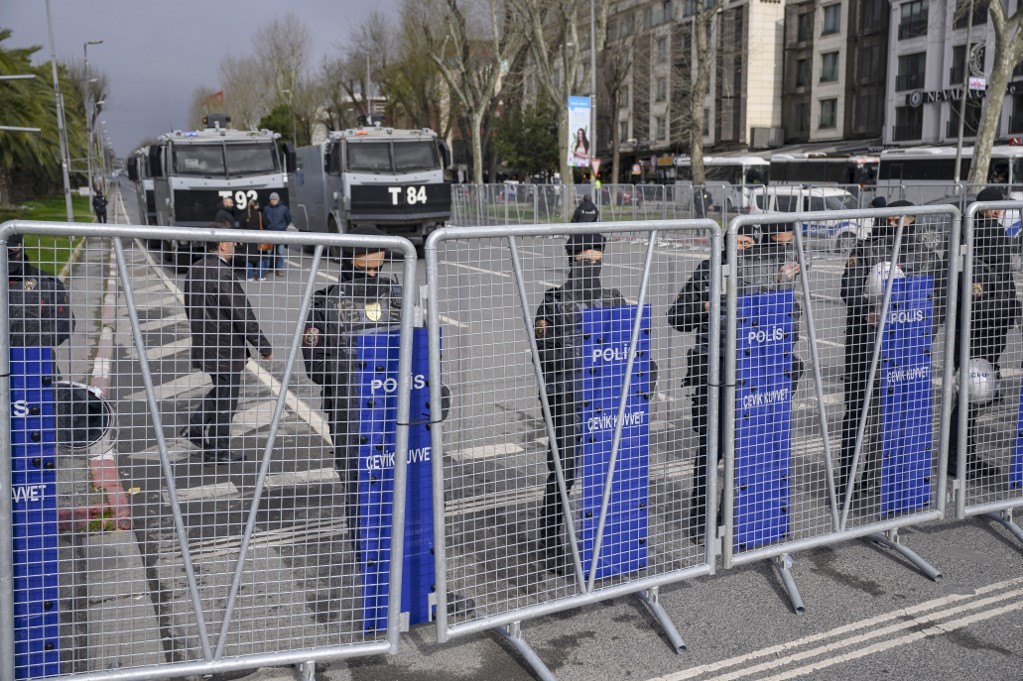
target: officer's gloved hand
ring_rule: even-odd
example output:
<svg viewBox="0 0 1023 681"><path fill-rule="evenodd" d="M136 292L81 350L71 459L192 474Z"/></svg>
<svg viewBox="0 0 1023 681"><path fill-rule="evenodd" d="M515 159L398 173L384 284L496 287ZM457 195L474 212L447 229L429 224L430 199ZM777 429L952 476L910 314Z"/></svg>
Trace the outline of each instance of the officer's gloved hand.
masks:
<svg viewBox="0 0 1023 681"><path fill-rule="evenodd" d="M658 366L655 360L651 357L649 364L649 391L651 395L655 394L657 389L658 371Z"/></svg>
<svg viewBox="0 0 1023 681"><path fill-rule="evenodd" d="M442 384L441 389L441 397L442 401L441 408L441 414L440 421L446 420L449 414L451 406L451 392L448 386Z"/></svg>

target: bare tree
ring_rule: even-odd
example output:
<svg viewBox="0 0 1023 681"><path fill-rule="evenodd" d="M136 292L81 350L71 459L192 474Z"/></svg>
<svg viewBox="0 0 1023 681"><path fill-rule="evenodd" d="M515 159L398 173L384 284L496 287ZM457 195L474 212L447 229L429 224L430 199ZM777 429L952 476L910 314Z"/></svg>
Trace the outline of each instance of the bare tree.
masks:
<svg viewBox="0 0 1023 681"><path fill-rule="evenodd" d="M358 90L359 77L352 69L352 60L345 56L324 57L321 67L320 83L324 94L323 101L328 129L336 130L354 127L357 123L357 116L365 111L365 104L355 98Z"/></svg>
<svg viewBox="0 0 1023 681"><path fill-rule="evenodd" d="M590 0L508 0L518 23L522 25L525 31L538 85L550 101L559 102L559 144L564 145L560 151L560 170L563 183L572 184L573 178L568 162L569 143L567 102L570 95L589 90L590 60L583 58L589 47L589 31L581 28L590 26L590 6L596 9L594 42L597 55L603 50L605 42L609 0L598 0L592 4Z"/></svg>
<svg viewBox="0 0 1023 681"><path fill-rule="evenodd" d="M469 125L472 147L473 181L480 185L483 180L483 164L482 143L484 119L499 97L506 67L523 47L524 41L520 23L510 20L511 2L506 4L500 0L482 0L482 6L456 0L446 0L446 34L442 40L432 40L441 47L430 55L449 87L453 96L462 106ZM480 9L479 15L474 15L473 9Z"/></svg>
<svg viewBox="0 0 1023 681"><path fill-rule="evenodd" d="M295 14L289 12L282 18L275 18L258 30L254 42L256 59L264 73L264 95L268 89L274 103L291 103L306 74L312 42L310 32Z"/></svg>
<svg viewBox="0 0 1023 681"><path fill-rule="evenodd" d="M992 70L988 77L988 95L984 101L979 125L974 145L974 151L968 180L969 184L980 185L987 181L992 147L996 137L1002 105L1012 71L1023 58L1023 6L1018 7L1011 15L1007 15L1002 3L995 0L977 0L978 4L982 2L987 3L994 36L994 49Z"/></svg>
<svg viewBox="0 0 1023 681"><path fill-rule="evenodd" d="M189 106L188 121L189 128L201 129L204 116L211 112L215 112L212 107L216 106L215 102L219 101L219 92L216 92L211 88L204 86L194 88ZM222 110L222 105L216 111Z"/></svg>
<svg viewBox="0 0 1023 681"><path fill-rule="evenodd" d="M403 0L400 27L394 36L394 56L381 72L380 81L381 89L388 103L388 117L396 122L400 120L405 127L434 127L443 136L447 136L451 127L451 115L441 108L447 96L447 89L436 63L431 59L423 59L424 55L431 55L442 48L435 43L435 36L441 32L439 25L441 13L437 11L436 2L416 0Z"/></svg>
<svg viewBox="0 0 1023 681"><path fill-rule="evenodd" d="M630 34L611 45L601 53L598 65L598 84L605 107L601 107L608 111L609 128L611 135L612 159L611 184L620 183L620 154L622 142L618 117L627 93L626 85L633 67L637 41L634 35Z"/></svg>
<svg viewBox="0 0 1023 681"><path fill-rule="evenodd" d="M271 107L270 102L265 95L264 73L258 62L253 57L236 57L228 55L220 62L220 73L224 91L225 112L231 115L233 124L240 129L255 129L259 121Z"/></svg>
<svg viewBox="0 0 1023 681"><path fill-rule="evenodd" d="M706 101L710 87L711 75L715 65L718 47L716 36L717 20L724 7L725 0L714 0L708 3L701 0L691 4L693 12L690 30L691 41L682 40L685 46L677 65L682 71L689 70L688 78L684 73L681 78L690 84L688 96L682 99L678 120L682 127L684 140L688 143L691 160L694 185L704 185L705 181L703 137L706 118Z"/></svg>

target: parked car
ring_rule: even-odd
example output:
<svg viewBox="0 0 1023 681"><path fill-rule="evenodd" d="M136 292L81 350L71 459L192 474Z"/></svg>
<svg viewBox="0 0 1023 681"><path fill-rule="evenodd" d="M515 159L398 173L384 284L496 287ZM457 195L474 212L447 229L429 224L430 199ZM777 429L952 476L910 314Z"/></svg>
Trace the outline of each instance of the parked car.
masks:
<svg viewBox="0 0 1023 681"><path fill-rule="evenodd" d="M840 187L822 186L775 185L754 188L751 193L750 213L778 213L835 211L856 209L860 207L857 198ZM800 223L805 236L825 239L832 250L846 252L850 250L857 239L866 238L870 235L871 222L869 218L809 221Z"/></svg>

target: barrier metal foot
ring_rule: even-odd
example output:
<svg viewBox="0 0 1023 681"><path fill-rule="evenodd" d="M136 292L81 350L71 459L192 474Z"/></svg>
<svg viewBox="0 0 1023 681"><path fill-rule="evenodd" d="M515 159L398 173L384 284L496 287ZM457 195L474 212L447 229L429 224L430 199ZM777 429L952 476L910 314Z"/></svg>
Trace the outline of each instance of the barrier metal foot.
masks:
<svg viewBox="0 0 1023 681"><path fill-rule="evenodd" d="M985 517L1000 524L1013 535L1023 545L1023 530L1014 522L1011 510L1004 510L1000 512L985 514Z"/></svg>
<svg viewBox="0 0 1023 681"><path fill-rule="evenodd" d="M784 586L788 595L795 614L800 615L805 614L805 606L800 595L791 570L793 562L791 555L786 553L775 558L775 563L779 571Z"/></svg>
<svg viewBox="0 0 1023 681"><path fill-rule="evenodd" d="M636 594L642 601L657 620L665 634L674 648L676 653L680 654L687 651L687 646L670 618L659 602L659 587L652 588Z"/></svg>
<svg viewBox="0 0 1023 681"><path fill-rule="evenodd" d="M522 638L520 622L516 621L496 629L515 650L521 655L538 679L542 681L558 681L555 676L540 659L532 648Z"/></svg>
<svg viewBox="0 0 1023 681"><path fill-rule="evenodd" d="M940 581L943 574L910 549L900 543L897 530L891 530L883 534L879 533L872 534L865 537L869 540L882 545L899 553L916 566L920 572L933 581Z"/></svg>
<svg viewBox="0 0 1023 681"><path fill-rule="evenodd" d="M299 673L299 679L302 681L314 681L315 677L316 663L312 660L307 662L300 663L296 666Z"/></svg>

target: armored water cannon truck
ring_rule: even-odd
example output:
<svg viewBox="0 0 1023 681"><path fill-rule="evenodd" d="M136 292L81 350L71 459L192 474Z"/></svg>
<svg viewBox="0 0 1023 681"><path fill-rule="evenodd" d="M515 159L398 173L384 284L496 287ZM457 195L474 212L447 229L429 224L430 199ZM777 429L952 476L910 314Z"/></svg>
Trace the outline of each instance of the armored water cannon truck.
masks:
<svg viewBox="0 0 1023 681"><path fill-rule="evenodd" d="M294 223L299 230L313 232L343 233L360 224L374 225L386 233L406 237L420 245L435 228L445 225L451 214L451 189L444 179L444 169L450 165L450 153L446 144L430 129L397 129L376 125L331 132L326 142L297 149L293 163L289 162L289 183L292 199L291 210Z"/></svg>
<svg viewBox="0 0 1023 681"><path fill-rule="evenodd" d="M243 211L256 201L260 207L267 204L271 193L278 193L282 202L288 203L287 178L277 147L278 134L267 130L240 131L223 127L230 118L211 114L206 118L207 128L197 131L176 131L160 136L158 143L149 147L148 166L154 182L156 224L208 228L214 219L222 198L231 195L237 208ZM164 244L166 258L182 266L186 265L201 252L203 244L183 240Z"/></svg>

